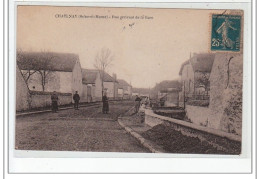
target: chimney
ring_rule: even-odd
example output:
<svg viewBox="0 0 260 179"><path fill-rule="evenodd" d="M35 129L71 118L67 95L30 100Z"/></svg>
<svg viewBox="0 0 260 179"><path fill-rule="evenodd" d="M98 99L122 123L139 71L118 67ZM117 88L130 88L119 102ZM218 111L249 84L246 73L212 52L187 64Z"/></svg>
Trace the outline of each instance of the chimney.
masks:
<svg viewBox="0 0 260 179"><path fill-rule="evenodd" d="M113 74L113 78L116 82L117 80L117 76L114 72Z"/></svg>

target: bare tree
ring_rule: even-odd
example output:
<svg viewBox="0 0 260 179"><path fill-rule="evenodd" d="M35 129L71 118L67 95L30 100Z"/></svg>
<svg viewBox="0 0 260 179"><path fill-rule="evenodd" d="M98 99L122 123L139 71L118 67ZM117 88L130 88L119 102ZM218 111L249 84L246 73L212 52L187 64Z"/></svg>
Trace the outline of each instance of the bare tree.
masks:
<svg viewBox="0 0 260 179"><path fill-rule="evenodd" d="M20 69L22 75L24 79L27 86L28 86L28 81L33 74L37 72L36 70L30 69L22 70ZM27 60L25 55L23 53L21 49L18 49L17 52L17 57L18 61L17 60L18 66L22 65L18 62L24 62Z"/></svg>
<svg viewBox="0 0 260 179"><path fill-rule="evenodd" d="M106 48L102 48L100 52L98 52L95 58L94 66L99 72L101 78L102 88L102 95L103 97L104 87L104 81L105 73L106 73L109 66L112 65L112 62L114 58L110 49Z"/></svg>
<svg viewBox="0 0 260 179"><path fill-rule="evenodd" d="M41 77L41 82L42 90L45 91L45 87L50 75L53 72L49 70L51 69L51 65L50 63L52 59L53 60L55 57L52 53L48 52L44 52L40 53L38 61L40 63L41 69L40 67L37 71L38 75L39 73Z"/></svg>
<svg viewBox="0 0 260 179"><path fill-rule="evenodd" d="M53 53L49 52L45 52L45 51L38 54L32 58L28 58L21 50L17 50L17 62L20 67L21 72L28 87L28 83L33 74L38 74L40 75L40 79L39 80L41 84L42 88L42 91L45 91L45 87L49 77L52 72L50 69L52 68L51 65L51 59L52 61L55 57L55 55ZM27 65L24 69L23 66L24 64L28 64Z"/></svg>

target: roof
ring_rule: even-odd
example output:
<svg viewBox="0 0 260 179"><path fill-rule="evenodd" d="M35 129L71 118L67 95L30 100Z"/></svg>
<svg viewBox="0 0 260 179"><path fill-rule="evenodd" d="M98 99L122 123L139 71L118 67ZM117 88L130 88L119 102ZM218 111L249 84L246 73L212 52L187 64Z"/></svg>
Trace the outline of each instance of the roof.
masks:
<svg viewBox="0 0 260 179"><path fill-rule="evenodd" d="M104 82L118 82L117 83L119 82L117 80L115 81L115 79L107 73L104 73Z"/></svg>
<svg viewBox="0 0 260 179"><path fill-rule="evenodd" d="M96 69L82 69L82 80L83 84L94 84L97 77L97 74L100 72ZM119 81L115 81L115 79L107 73L104 73L104 82L117 82Z"/></svg>
<svg viewBox="0 0 260 179"><path fill-rule="evenodd" d="M124 88L122 87L132 86L126 82L126 81L122 79L119 79L117 80L119 84L118 83L118 88Z"/></svg>
<svg viewBox="0 0 260 179"><path fill-rule="evenodd" d="M215 54L211 53L204 53L202 54L197 54L190 59L184 62L181 67L179 74L180 75L182 75L182 71L185 65L190 64L191 64L194 71L195 72L211 72L212 66L215 58Z"/></svg>
<svg viewBox="0 0 260 179"><path fill-rule="evenodd" d="M98 71L96 70L86 69L82 69L82 83L85 84L95 84L96 79L97 77Z"/></svg>
<svg viewBox="0 0 260 179"><path fill-rule="evenodd" d="M22 70L40 70L57 71L72 72L75 65L78 60L79 62L79 56L75 54L69 53L65 53L45 52L22 52L18 54L17 55L17 63L18 67Z"/></svg>

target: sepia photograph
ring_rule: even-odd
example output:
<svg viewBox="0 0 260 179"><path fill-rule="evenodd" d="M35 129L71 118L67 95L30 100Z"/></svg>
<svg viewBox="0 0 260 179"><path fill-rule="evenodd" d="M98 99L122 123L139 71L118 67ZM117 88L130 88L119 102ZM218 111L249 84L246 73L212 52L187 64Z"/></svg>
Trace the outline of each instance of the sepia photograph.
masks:
<svg viewBox="0 0 260 179"><path fill-rule="evenodd" d="M15 96L15 150L30 151L64 151L87 152L148 153L222 155L240 156L242 152L243 116L243 54L244 10L228 9L131 8L35 5L17 5L15 51L16 67Z"/></svg>

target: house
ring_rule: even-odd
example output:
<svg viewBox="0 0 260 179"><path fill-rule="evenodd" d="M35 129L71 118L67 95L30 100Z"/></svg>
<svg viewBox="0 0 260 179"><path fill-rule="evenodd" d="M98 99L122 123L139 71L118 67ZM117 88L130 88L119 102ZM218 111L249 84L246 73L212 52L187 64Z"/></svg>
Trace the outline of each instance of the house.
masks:
<svg viewBox="0 0 260 179"><path fill-rule="evenodd" d="M122 79L118 79L117 82L118 80L118 97L122 98L123 99L130 99L132 96L132 86L126 82L126 81Z"/></svg>
<svg viewBox="0 0 260 179"><path fill-rule="evenodd" d="M185 93L185 98L192 98L202 96L207 96L209 93L210 87L210 83L209 79L211 71L215 56L215 54L208 53L205 53L201 54L196 54L188 60L183 63L180 70L179 75L181 76L182 88L182 93L181 91L182 97Z"/></svg>
<svg viewBox="0 0 260 179"><path fill-rule="evenodd" d="M81 67L78 55L69 53L40 52L21 52L17 54L17 64L21 72L30 91L38 91L51 92L56 91L62 93L70 93L74 94L78 90L79 95L82 96L82 76Z"/></svg>
<svg viewBox="0 0 260 179"><path fill-rule="evenodd" d="M85 102L96 101L98 101L102 99L102 76L98 69L82 69L82 80L83 90L82 97ZM110 76L108 73L104 73L103 81L104 91L106 91L108 97L111 98L117 98L118 94L118 83L116 79L116 75L114 74L113 76L115 77Z"/></svg>
<svg viewBox="0 0 260 179"><path fill-rule="evenodd" d="M102 97L102 83L100 75L98 71L99 70L91 69L82 69L82 96L81 98L83 102L101 101Z"/></svg>
<svg viewBox="0 0 260 179"><path fill-rule="evenodd" d="M160 101L163 101L164 102L164 106L167 107L179 106L179 95L180 89L178 88L168 88L164 90L162 90L159 92L158 93L158 99L159 97Z"/></svg>
<svg viewBox="0 0 260 179"><path fill-rule="evenodd" d="M104 76L103 80L104 82L104 89L106 92L108 97L111 98L115 99L118 98L118 83L116 74L113 74L113 77L111 76L107 73L105 73Z"/></svg>
<svg viewBox="0 0 260 179"><path fill-rule="evenodd" d="M28 109L29 109L30 105L30 97L29 90L25 82L21 72L16 65L16 111L22 111Z"/></svg>

